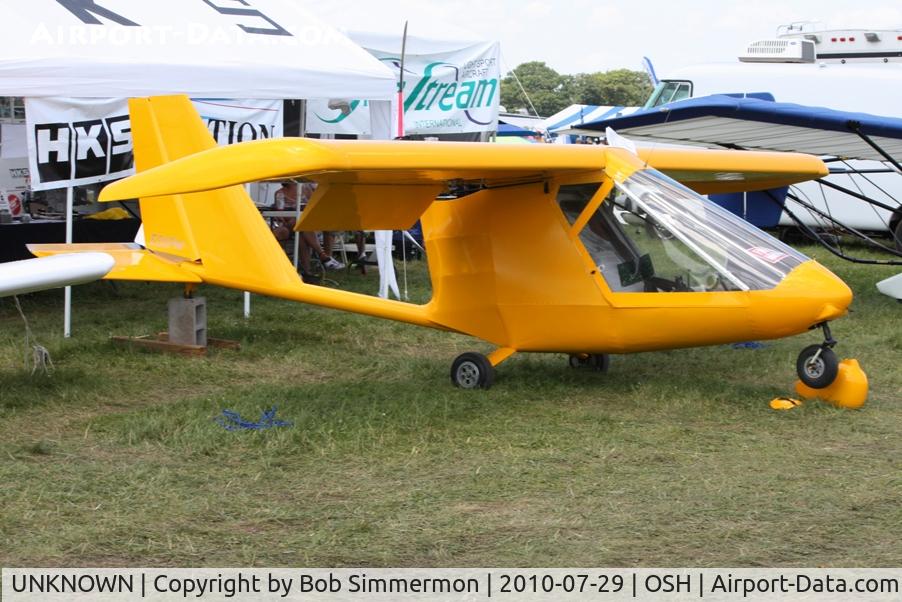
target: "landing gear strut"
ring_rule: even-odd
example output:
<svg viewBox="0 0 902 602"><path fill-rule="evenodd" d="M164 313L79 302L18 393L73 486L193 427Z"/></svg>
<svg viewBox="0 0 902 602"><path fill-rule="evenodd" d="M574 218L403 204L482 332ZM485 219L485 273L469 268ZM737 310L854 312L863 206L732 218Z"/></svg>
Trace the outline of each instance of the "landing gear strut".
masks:
<svg viewBox="0 0 902 602"><path fill-rule="evenodd" d="M802 350L797 360L797 373L801 381L806 385L814 389L823 389L832 384L837 377L839 365L839 361L832 348L836 345L837 341L833 339L828 323L824 322L819 325L823 330L825 340L822 344L809 346Z"/></svg>

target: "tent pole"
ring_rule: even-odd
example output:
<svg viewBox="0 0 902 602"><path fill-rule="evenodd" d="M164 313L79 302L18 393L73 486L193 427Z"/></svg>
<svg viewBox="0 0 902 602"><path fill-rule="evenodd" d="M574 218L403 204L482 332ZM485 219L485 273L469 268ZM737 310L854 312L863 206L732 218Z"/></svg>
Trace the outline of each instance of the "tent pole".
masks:
<svg viewBox="0 0 902 602"><path fill-rule="evenodd" d="M67 189L66 206L66 217L65 240L66 244L72 244L73 240L73 222L74 200L74 187L70 185ZM71 338L72 288L67 286L64 291L64 338Z"/></svg>
<svg viewBox="0 0 902 602"><path fill-rule="evenodd" d="M403 138L405 134L404 119L404 71L405 65L408 22L405 21L402 39L402 44L400 62L400 71L398 93L398 138Z"/></svg>
<svg viewBox="0 0 902 602"><path fill-rule="evenodd" d="M303 183L295 181L297 186L297 189L295 205L295 225L299 222L302 212L301 205L303 197ZM296 230L294 231L293 252L293 262L296 273L299 268L300 240L301 232Z"/></svg>
<svg viewBox="0 0 902 602"><path fill-rule="evenodd" d="M243 296L243 314L245 319L249 319L251 312L251 295L248 291L244 291ZM245 184L245 189L249 197L251 196L251 186L250 182Z"/></svg>
<svg viewBox="0 0 902 602"><path fill-rule="evenodd" d="M307 131L306 112L307 100L302 98L299 102L300 117L299 122L299 130L298 135L301 137L307 137ZM300 237L301 235L299 231L294 231L293 254L293 262L296 273L299 269ZM300 219L301 211L302 185L299 184L296 205L296 223Z"/></svg>

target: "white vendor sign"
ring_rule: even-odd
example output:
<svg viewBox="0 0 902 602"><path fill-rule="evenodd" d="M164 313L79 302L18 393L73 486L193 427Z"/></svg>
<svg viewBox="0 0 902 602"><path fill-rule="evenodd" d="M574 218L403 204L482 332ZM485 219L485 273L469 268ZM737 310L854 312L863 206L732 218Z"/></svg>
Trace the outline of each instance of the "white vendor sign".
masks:
<svg viewBox="0 0 902 602"><path fill-rule="evenodd" d="M26 109L31 185L34 191L97 183L121 178L133 173L133 146L126 99L111 99L35 98L26 100ZM282 100L194 100L195 106L219 144L224 145L245 141L282 136Z"/></svg>
<svg viewBox="0 0 902 602"><path fill-rule="evenodd" d="M404 64L404 132L408 135L421 135L470 133L496 130L500 100L500 45L496 42L483 42L450 51L424 54L407 53ZM343 103L335 100L326 103L308 103L307 130L312 133L366 134L361 124L369 124L368 105L359 101L347 101ZM401 63L400 52L388 52L368 47L364 40L356 39L372 54L396 73L396 77L400 78Z"/></svg>

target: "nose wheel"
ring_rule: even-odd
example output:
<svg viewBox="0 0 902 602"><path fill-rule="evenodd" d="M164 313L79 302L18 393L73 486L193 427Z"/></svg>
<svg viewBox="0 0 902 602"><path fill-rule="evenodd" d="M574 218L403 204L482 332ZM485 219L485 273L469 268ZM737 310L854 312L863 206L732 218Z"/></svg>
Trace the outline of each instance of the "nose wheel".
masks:
<svg viewBox="0 0 902 602"><path fill-rule="evenodd" d="M832 384L838 375L839 363L838 358L832 348L838 343L832 337L828 324L826 322L820 325L824 332L825 341L821 344L811 345L803 349L797 360L797 373L801 381L806 385L814 389L823 389Z"/></svg>

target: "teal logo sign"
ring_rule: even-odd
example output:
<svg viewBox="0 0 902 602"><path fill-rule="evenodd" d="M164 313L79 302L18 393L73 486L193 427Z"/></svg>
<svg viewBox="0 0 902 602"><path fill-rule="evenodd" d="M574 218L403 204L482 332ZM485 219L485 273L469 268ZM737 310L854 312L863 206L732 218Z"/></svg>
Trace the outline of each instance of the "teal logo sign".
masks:
<svg viewBox="0 0 902 602"><path fill-rule="evenodd" d="M466 80L461 78L461 69L449 63L435 62L427 65L421 78L406 98L404 104L405 112L412 110L430 110L437 109L444 112L463 110L470 121L480 125L487 125L491 122L482 122L474 118L470 112L473 109L492 107L499 85L497 78L485 79L472 79ZM444 70L451 70L454 74L454 81L442 83L435 73Z"/></svg>
<svg viewBox="0 0 902 602"><path fill-rule="evenodd" d="M314 112L314 115L322 122L330 124L336 124L340 123L349 117L361 106L368 107L368 101L354 100L347 102L330 101L329 108L339 112L336 117L326 117Z"/></svg>
<svg viewBox="0 0 902 602"><path fill-rule="evenodd" d="M405 69L405 90L404 111L438 111L447 113L463 111L468 121L481 126L491 125L492 120L482 121L473 116L477 110L494 107L499 90L499 78L489 76L495 65L495 59L487 58L470 61L461 66L446 62L438 61L427 64L422 74L412 73ZM400 70L400 59L392 57L381 60L391 63L396 69Z"/></svg>

